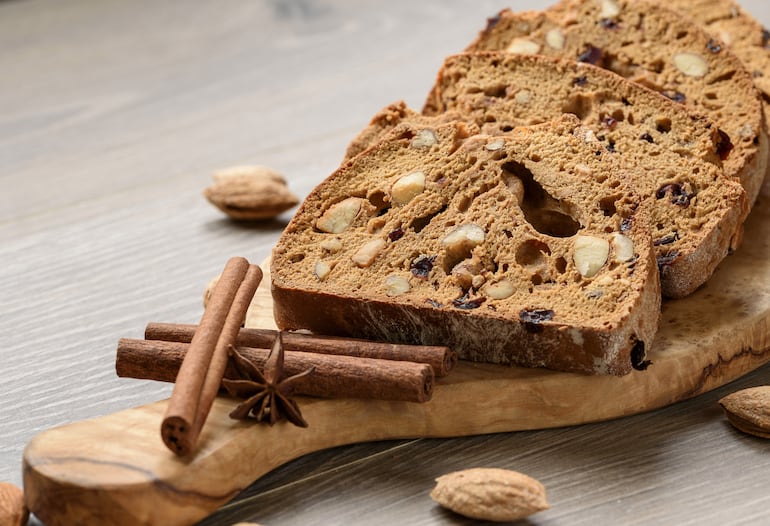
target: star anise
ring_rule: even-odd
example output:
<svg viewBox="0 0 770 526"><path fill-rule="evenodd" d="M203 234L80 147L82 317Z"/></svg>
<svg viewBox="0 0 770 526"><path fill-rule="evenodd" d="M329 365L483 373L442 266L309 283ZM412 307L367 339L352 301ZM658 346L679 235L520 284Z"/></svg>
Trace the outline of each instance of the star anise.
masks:
<svg viewBox="0 0 770 526"><path fill-rule="evenodd" d="M235 419L247 419L250 413L257 421L266 422L272 425L284 417L292 423L301 427L308 427L307 423L303 418L296 401L290 398L297 380L313 372L313 368L286 378L284 368L284 355L281 332L279 333L265 363L264 371L260 371L256 366L233 347L229 350L233 368L241 378L235 379L223 379L222 384L232 396L244 399L228 416Z"/></svg>

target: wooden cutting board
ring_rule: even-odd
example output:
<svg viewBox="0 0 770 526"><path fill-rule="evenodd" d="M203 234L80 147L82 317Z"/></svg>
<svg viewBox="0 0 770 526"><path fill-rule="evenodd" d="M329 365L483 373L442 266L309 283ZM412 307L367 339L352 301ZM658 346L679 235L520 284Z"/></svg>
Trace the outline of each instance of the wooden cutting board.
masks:
<svg viewBox="0 0 770 526"><path fill-rule="evenodd" d="M768 184L748 221L742 249L726 259L706 286L686 299L664 303L661 328L649 354L654 365L623 377L600 377L461 362L449 376L438 380L432 401L424 404L346 399L330 400L303 398L298 400L309 427L305 430L283 422L272 427L233 421L227 417L234 401L218 398L203 431L198 452L193 458L179 459L163 446L158 429L167 403L163 401L44 431L33 439L24 451L24 486L29 508L49 526L100 524L126 525L147 524L170 526L192 524L216 510L265 473L299 456L338 445L395 438L448 437L564 426L616 418L657 408L703 393L735 379L770 361L770 210ZM274 328L268 282L265 278L246 321L248 326Z"/></svg>

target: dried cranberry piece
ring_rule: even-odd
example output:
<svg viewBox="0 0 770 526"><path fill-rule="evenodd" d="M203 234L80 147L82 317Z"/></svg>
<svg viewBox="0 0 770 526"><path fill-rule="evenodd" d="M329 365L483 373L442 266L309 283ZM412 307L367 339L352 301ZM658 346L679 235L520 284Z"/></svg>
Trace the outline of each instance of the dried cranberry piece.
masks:
<svg viewBox="0 0 770 526"><path fill-rule="evenodd" d="M583 75L574 78L573 81L573 85L578 86L583 86L587 84L587 76Z"/></svg>
<svg viewBox="0 0 770 526"><path fill-rule="evenodd" d="M395 242L403 237L405 233L403 229L400 227L388 233L388 238L389 238L391 242Z"/></svg>
<svg viewBox="0 0 770 526"><path fill-rule="evenodd" d="M481 306L487 299L484 297L469 298L467 293L459 298L452 301L453 306L460 309L467 310L475 309Z"/></svg>
<svg viewBox="0 0 770 526"><path fill-rule="evenodd" d="M436 258L436 255L431 256L421 255L411 262L410 269L414 276L421 279L426 279L433 268L433 264Z"/></svg>
<svg viewBox="0 0 770 526"><path fill-rule="evenodd" d="M648 133L644 132L640 137L640 139L650 143L653 143L654 145L654 140L652 136Z"/></svg>
<svg viewBox="0 0 770 526"><path fill-rule="evenodd" d="M633 218L631 217L626 217L628 218L623 218L621 221L620 228L621 232L627 232L632 228L633 224Z"/></svg>
<svg viewBox="0 0 770 526"><path fill-rule="evenodd" d="M499 13L491 17L487 18L487 23L486 27L484 30L485 34L486 33L492 30L499 22L501 18L500 14Z"/></svg>
<svg viewBox="0 0 770 526"><path fill-rule="evenodd" d="M652 242L654 246L660 246L670 244L680 239L678 233L679 232L674 232L656 240Z"/></svg>
<svg viewBox="0 0 770 526"><path fill-rule="evenodd" d="M429 298L425 300L428 304L435 308L439 308L443 307L443 304L435 300Z"/></svg>
<svg viewBox="0 0 770 526"><path fill-rule="evenodd" d="M612 129L617 125L617 120L610 116L604 118L602 122L607 128Z"/></svg>
<svg viewBox="0 0 770 526"><path fill-rule="evenodd" d="M717 41L713 39L709 39L706 45L706 47L710 52L715 53L719 53L722 49L722 48L721 44Z"/></svg>
<svg viewBox="0 0 770 526"><path fill-rule="evenodd" d="M686 96L678 91L663 91L662 94L671 100L678 103L684 103L686 100Z"/></svg>
<svg viewBox="0 0 770 526"><path fill-rule="evenodd" d="M716 150L717 154L719 155L721 160L726 160L730 153L734 148L734 146L731 141L729 135L721 129L717 129L719 138L717 143Z"/></svg>
<svg viewBox="0 0 770 526"><path fill-rule="evenodd" d="M762 37L762 45L767 48L770 42L770 32L767 28L763 28Z"/></svg>
<svg viewBox="0 0 770 526"><path fill-rule="evenodd" d="M614 30L619 29L619 24L615 20L608 18L602 18L599 23L602 28L607 29Z"/></svg>
<svg viewBox="0 0 770 526"><path fill-rule="evenodd" d="M680 206L685 207L689 206L690 201L694 194L688 194L682 185L678 183L672 183L663 186L656 191L656 198L661 199L667 195L667 194L671 196L671 203Z"/></svg>
<svg viewBox="0 0 770 526"><path fill-rule="evenodd" d="M637 340L632 347L630 355L631 360L631 364L634 369L642 371L647 369L651 364L652 366L652 361L645 359L646 355L644 342L640 340Z"/></svg>
<svg viewBox="0 0 770 526"><path fill-rule="evenodd" d="M554 315L554 311L550 309L525 309L519 312L519 317L521 321L531 323L541 323L545 321L549 321L553 319Z"/></svg>
<svg viewBox="0 0 770 526"><path fill-rule="evenodd" d="M580 62L587 63L595 65L601 60L602 56L602 51L601 49L591 45L590 44L586 50L578 56L577 61Z"/></svg>
<svg viewBox="0 0 770 526"><path fill-rule="evenodd" d="M616 153L615 142L611 140L609 141L608 142L606 148L610 153Z"/></svg>
<svg viewBox="0 0 770 526"><path fill-rule="evenodd" d="M555 314L553 310L549 309L525 309L519 312L519 318L523 323L525 328L528 332L535 333L542 331L542 327L538 326L543 322L552 320Z"/></svg>
<svg viewBox="0 0 770 526"><path fill-rule="evenodd" d="M666 254L661 255L656 258L658 267L660 272L663 272L664 268L672 264L679 256L679 251L672 251Z"/></svg>

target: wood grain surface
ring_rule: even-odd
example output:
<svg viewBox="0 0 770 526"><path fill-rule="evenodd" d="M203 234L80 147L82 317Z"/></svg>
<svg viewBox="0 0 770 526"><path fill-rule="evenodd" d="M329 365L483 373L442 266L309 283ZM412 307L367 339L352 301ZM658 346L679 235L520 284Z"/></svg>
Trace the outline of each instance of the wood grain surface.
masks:
<svg viewBox="0 0 770 526"><path fill-rule="evenodd" d="M266 257L290 214L265 224L241 225L227 221L199 195L215 169L248 162L270 165L287 175L291 189L302 196L336 167L349 140L381 106L401 98L419 108L444 55L461 50L492 13L508 5L515 9L542 8L546 1L283 1L210 3L191 1L150 2L17 0L0 2L0 298L0 357L0 479L20 484L22 450L34 436L55 426L107 415L165 398L171 390L167 385L116 378L113 353L118 337L140 337L147 320L195 323L200 318L202 289L229 256L241 254L256 262ZM531 519L532 524L729 524L757 524L770 506L770 445L728 427L715 400L740 387L770 383L770 369L764 367L724 387L656 411L596 424L450 439L397 440L341 447L306 456L269 473L202 524L215 526L250 520L266 524L470 524L437 508L428 497L435 475L481 464L525 471L546 484L552 509ZM770 7L762 0L744 1L744 6L770 27ZM741 317L749 298L720 313L727 320Z"/></svg>

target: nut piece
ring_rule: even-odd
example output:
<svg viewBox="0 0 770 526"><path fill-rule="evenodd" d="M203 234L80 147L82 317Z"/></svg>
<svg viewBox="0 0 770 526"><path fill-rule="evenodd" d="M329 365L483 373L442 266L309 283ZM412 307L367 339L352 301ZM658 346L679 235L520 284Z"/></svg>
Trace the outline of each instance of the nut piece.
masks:
<svg viewBox="0 0 770 526"><path fill-rule="evenodd" d="M385 246L386 242L382 239L377 238L364 243L359 249L351 258L356 265L363 268L370 266Z"/></svg>
<svg viewBox="0 0 770 526"><path fill-rule="evenodd" d="M528 39L520 37L516 37L510 43L506 50L508 53L517 54L534 54L538 53L540 49L540 45Z"/></svg>
<svg viewBox="0 0 770 526"><path fill-rule="evenodd" d="M314 266L314 274L320 281L324 281L328 276L332 270L332 266L328 263L323 261L318 261Z"/></svg>
<svg viewBox="0 0 770 526"><path fill-rule="evenodd" d="M455 277L458 283L462 289L467 290L472 287L477 288L484 284L485 279L480 275L482 268L481 261L474 257L471 257L464 260L455 265L451 271L451 275Z"/></svg>
<svg viewBox="0 0 770 526"><path fill-rule="evenodd" d="M484 242L485 238L485 232L483 228L475 224L470 223L461 225L454 229L442 240L442 244L447 250L447 252L456 253L462 253L470 250L476 246Z"/></svg>
<svg viewBox="0 0 770 526"><path fill-rule="evenodd" d="M423 172L417 171L401 177L393 185L391 189L391 196L394 203L398 205L403 205L407 203L412 199L424 191L426 178Z"/></svg>
<svg viewBox="0 0 770 526"><path fill-rule="evenodd" d="M340 251L343 247L342 243L340 239L335 237L323 239L319 244L320 248L331 253L336 253Z"/></svg>
<svg viewBox="0 0 770 526"><path fill-rule="evenodd" d="M611 0L601 0L601 7L600 18L612 18L616 16L620 13L620 7L615 1Z"/></svg>
<svg viewBox="0 0 770 526"><path fill-rule="evenodd" d="M4 526L21 526L27 524L29 517L29 512L25 504L22 490L18 487L10 483L4 482L0 482L0 523Z"/></svg>
<svg viewBox="0 0 770 526"><path fill-rule="evenodd" d="M455 512L470 518L493 521L512 521L523 518L548 508L545 489L541 483L531 477L515 471L492 468L473 468L444 475L436 479L437 484L430 494L431 498L441 505Z"/></svg>
<svg viewBox="0 0 770 526"><path fill-rule="evenodd" d="M530 102L532 94L529 90L523 89L519 91L514 95L514 101L518 104L526 104Z"/></svg>
<svg viewBox="0 0 770 526"><path fill-rule="evenodd" d="M316 228L321 231L336 234L344 232L353 222L361 209L363 198L351 197L330 206L316 222Z"/></svg>
<svg viewBox="0 0 770 526"><path fill-rule="evenodd" d="M244 220L266 219L275 217L298 204L299 200L295 195L288 190L285 179L278 172L263 166L237 166L218 171L213 174L214 184L204 190L204 196L213 204L233 219Z"/></svg>
<svg viewBox="0 0 770 526"><path fill-rule="evenodd" d="M725 412L729 422L740 431L759 437L770 438L770 386L762 386L740 390L722 398L719 402Z"/></svg>
<svg viewBox="0 0 770 526"><path fill-rule="evenodd" d="M416 134L411 140L410 145L415 148L428 148L434 145L438 142L434 132L429 129L420 129Z"/></svg>
<svg viewBox="0 0 770 526"><path fill-rule="evenodd" d="M678 53L673 56L673 63L679 71L686 75L694 77L703 77L708 72L709 68L708 64L704 58L695 53L683 52L685 53Z"/></svg>
<svg viewBox="0 0 770 526"><path fill-rule="evenodd" d="M585 164L581 163L577 163L575 166L575 172L580 175L585 176L591 176L593 172L592 168L589 166Z"/></svg>
<svg viewBox="0 0 770 526"><path fill-rule="evenodd" d="M384 284L386 293L389 296L395 296L403 294L410 290L410 285L407 279L402 276L394 274L391 274L385 278Z"/></svg>
<svg viewBox="0 0 770 526"><path fill-rule="evenodd" d="M515 288L513 283L507 280L502 280L488 285L485 290L486 295L493 299L503 300L514 294Z"/></svg>
<svg viewBox="0 0 770 526"><path fill-rule="evenodd" d="M593 236L577 235L574 241L574 252L573 259L576 266L581 275L588 278L595 276L608 259L610 246L608 241Z"/></svg>
<svg viewBox="0 0 770 526"><path fill-rule="evenodd" d="M629 262L635 258L633 241L625 235L618 233L613 234L612 244L614 255L614 260L621 263Z"/></svg>
<svg viewBox="0 0 770 526"><path fill-rule="evenodd" d="M545 38L546 42L551 48L559 50L564 49L565 39L563 32L558 28L553 28L547 32Z"/></svg>
<svg viewBox="0 0 770 526"><path fill-rule="evenodd" d="M502 139L495 139L490 141L485 145L485 149L489 151L497 151L503 148L504 144L504 140Z"/></svg>

